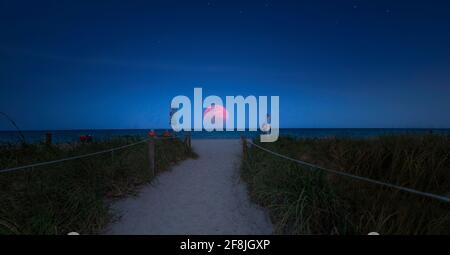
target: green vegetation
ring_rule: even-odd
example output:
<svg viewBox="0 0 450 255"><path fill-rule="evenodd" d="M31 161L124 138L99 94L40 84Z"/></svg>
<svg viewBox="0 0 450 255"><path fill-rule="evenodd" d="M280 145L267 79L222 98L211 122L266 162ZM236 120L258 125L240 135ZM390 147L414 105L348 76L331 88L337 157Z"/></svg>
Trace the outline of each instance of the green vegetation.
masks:
<svg viewBox="0 0 450 255"><path fill-rule="evenodd" d="M84 234L92 234L99 233L111 220L113 215L109 212L109 204L113 199L136 193L138 186L150 182L154 177L149 167L148 143L141 144L110 153L38 167L32 169L0 174L0 234L65 234L74 231ZM18 147L6 146L0 147L0 169L57 159L100 151L136 142L139 138L125 137L107 141L82 144L64 144L52 146L46 146L42 144L27 145ZM155 141L157 172L164 171L173 163L195 155L180 139L167 139Z"/></svg>
<svg viewBox="0 0 450 255"><path fill-rule="evenodd" d="M322 172L275 156L256 148L249 148L242 165L242 177L249 183L250 193L255 200L269 209L273 221L276 226L276 232L282 234L365 234L374 231L384 234L448 234L450 230L450 205L442 202L352 179ZM328 168L342 171L423 191L450 196L450 136L427 135L423 136L386 136L368 139L308 139L280 138L278 142L261 144L262 146L285 155Z"/></svg>

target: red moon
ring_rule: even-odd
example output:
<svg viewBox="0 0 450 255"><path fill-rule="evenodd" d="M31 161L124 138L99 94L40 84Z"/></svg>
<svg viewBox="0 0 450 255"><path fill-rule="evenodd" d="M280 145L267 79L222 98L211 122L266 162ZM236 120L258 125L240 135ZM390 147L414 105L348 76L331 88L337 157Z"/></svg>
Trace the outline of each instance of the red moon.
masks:
<svg viewBox="0 0 450 255"><path fill-rule="evenodd" d="M204 112L204 117L205 117L210 114L212 114L216 119L217 121L217 118L222 118L222 121L225 122L228 116L227 109L220 105L213 105L208 107L207 107Z"/></svg>

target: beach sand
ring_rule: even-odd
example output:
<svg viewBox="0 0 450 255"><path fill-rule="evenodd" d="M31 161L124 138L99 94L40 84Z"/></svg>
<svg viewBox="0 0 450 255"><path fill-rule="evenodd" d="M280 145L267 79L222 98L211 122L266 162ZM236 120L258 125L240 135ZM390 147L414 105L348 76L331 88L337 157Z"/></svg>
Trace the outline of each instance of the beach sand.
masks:
<svg viewBox="0 0 450 255"><path fill-rule="evenodd" d="M189 159L175 166L170 170L159 175L155 181L141 189L138 197L130 197L117 202L113 206L113 210L122 217L106 229L105 234L228 234L272 234L273 228L267 213L264 209L251 202L248 196L245 183L240 179L239 169L242 146L240 140L234 139L221 140L212 139L210 140L193 140L192 145L199 157L198 159Z"/></svg>

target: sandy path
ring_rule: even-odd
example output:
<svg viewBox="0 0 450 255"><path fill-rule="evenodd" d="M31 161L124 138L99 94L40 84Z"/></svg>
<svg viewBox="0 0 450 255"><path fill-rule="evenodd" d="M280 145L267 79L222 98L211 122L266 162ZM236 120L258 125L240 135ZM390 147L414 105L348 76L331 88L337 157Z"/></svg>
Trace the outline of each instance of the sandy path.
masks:
<svg viewBox="0 0 450 255"><path fill-rule="evenodd" d="M245 185L239 178L239 168L241 148L240 140L211 140L193 140L192 145L199 156L197 160L190 159L182 162L170 171L161 174L152 185L147 186L142 189L139 196L125 199L114 204L113 208L122 216L120 220L109 227L106 233L111 234L271 234L272 226L266 212L258 206L250 202Z"/></svg>

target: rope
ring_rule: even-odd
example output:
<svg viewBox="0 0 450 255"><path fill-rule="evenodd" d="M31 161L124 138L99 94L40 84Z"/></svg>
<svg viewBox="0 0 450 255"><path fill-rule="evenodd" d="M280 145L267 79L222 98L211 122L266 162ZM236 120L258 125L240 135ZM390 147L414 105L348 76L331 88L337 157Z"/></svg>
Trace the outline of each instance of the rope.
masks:
<svg viewBox="0 0 450 255"><path fill-rule="evenodd" d="M64 158L62 159L49 161L38 163L23 166L11 168L0 170L0 174L3 173L16 171L26 169L31 169L35 167L53 164L72 160L84 158L102 154L111 152L123 149L137 145L142 143L147 142L152 139L157 140L174 139L178 137L157 137L155 138L149 138L130 144L110 149L100 151L92 153L76 156Z"/></svg>
<svg viewBox="0 0 450 255"><path fill-rule="evenodd" d="M323 171L350 178L375 184L395 189L414 194L434 199L439 200L443 202L450 203L450 198L445 196L438 195L431 193L420 191L413 189L405 187L376 180L347 173L326 168L306 162L286 156L270 150L256 144L249 140L247 140L248 143L264 151L279 157L304 165L311 167L310 171L315 169L312 168L318 169Z"/></svg>

